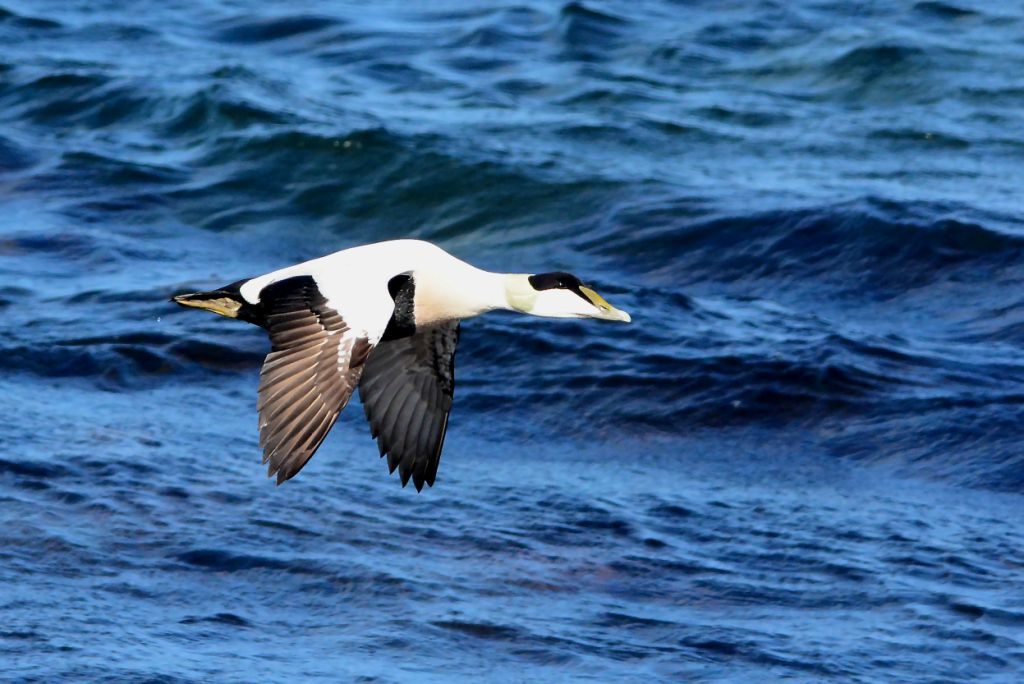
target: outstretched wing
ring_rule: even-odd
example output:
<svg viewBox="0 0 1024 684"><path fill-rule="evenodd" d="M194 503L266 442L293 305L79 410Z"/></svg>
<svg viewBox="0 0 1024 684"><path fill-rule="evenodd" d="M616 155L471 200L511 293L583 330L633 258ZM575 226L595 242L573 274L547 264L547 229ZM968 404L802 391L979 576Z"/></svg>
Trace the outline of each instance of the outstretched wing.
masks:
<svg viewBox="0 0 1024 684"><path fill-rule="evenodd" d="M377 439L381 456L388 455L389 470L393 472L398 466L403 487L411 477L417 490L421 490L424 483L433 486L442 449L454 392L454 357L459 337L459 322L452 322L417 329L411 336L379 342L366 362L359 385L360 395L373 437Z"/></svg>
<svg viewBox="0 0 1024 684"><path fill-rule="evenodd" d="M268 476L276 473L278 484L297 474L321 444L357 385L371 346L367 340L349 328L340 313L329 307L312 276L297 276L273 283L262 290L260 296L264 316L263 325L269 332L272 348L261 370L258 404L260 439L264 463L269 463Z"/></svg>

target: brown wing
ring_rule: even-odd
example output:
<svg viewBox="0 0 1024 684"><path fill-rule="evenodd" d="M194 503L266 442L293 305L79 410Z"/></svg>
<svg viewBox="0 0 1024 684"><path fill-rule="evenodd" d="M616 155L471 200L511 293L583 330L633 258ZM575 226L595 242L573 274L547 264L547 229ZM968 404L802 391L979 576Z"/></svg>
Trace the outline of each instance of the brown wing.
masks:
<svg viewBox="0 0 1024 684"><path fill-rule="evenodd" d="M433 485L438 467L454 393L454 357L459 336L458 321L416 330L412 336L380 342L366 361L359 387L360 395L373 437L377 439L381 456L387 454L390 472L398 466L403 487L411 477L417 490L421 490L424 484Z"/></svg>
<svg viewBox="0 0 1024 684"><path fill-rule="evenodd" d="M357 385L370 347L369 343L350 329L338 312L329 307L310 275L284 279L268 286L259 294L265 318L263 323L270 336L272 348L261 370L258 404L260 439L264 463L269 463L268 476L276 473L279 484L297 474L321 444Z"/></svg>

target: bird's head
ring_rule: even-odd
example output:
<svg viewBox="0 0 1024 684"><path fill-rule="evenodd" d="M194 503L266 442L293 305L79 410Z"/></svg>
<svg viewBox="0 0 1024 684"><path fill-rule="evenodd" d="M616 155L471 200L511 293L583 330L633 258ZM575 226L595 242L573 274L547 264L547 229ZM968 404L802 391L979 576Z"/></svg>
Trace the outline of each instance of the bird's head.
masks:
<svg viewBox="0 0 1024 684"><path fill-rule="evenodd" d="M631 318L629 314L612 306L592 288L582 282L573 274L562 272L552 272L515 277L507 286L507 298L512 308L527 314L546 317L567 318L589 318L630 323Z"/></svg>

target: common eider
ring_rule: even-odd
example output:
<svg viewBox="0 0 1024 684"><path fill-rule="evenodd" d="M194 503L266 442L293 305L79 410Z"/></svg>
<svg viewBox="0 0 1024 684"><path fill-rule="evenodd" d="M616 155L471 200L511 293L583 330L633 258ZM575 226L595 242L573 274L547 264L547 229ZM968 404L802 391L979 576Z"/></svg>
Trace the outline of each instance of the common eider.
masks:
<svg viewBox="0 0 1024 684"><path fill-rule="evenodd" d="M351 248L210 291L174 296L173 302L259 325L268 331L272 347L262 367L258 393L259 439L269 476L276 474L278 485L296 475L316 451L357 387L381 456L387 455L390 473L398 468L403 488L411 479L418 491L435 480L453 399L455 355L461 320L500 308L542 317L583 318L629 322L630 316L612 305L570 273L512 274L486 272L458 259L431 243L415 240L395 240Z"/></svg>

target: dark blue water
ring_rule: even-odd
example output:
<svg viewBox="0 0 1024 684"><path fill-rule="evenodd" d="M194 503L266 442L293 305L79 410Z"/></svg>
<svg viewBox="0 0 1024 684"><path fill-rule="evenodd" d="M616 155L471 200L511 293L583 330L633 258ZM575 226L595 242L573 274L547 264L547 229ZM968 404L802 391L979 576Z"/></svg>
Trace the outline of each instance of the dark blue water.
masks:
<svg viewBox="0 0 1024 684"><path fill-rule="evenodd" d="M1024 199L1024 9L1018 3L938 2L315 2L0 0L0 646L3 678L42 681L707 681L1016 682L1024 678ZM631 327L494 315L464 325L454 414L436 487L418 495L386 474L357 406L350 407L318 454L297 479L275 488L260 464L254 406L259 365L269 345L259 329L171 306L170 293L233 281L359 243L408 236L432 240L472 263L499 271L574 270L634 316Z"/></svg>

